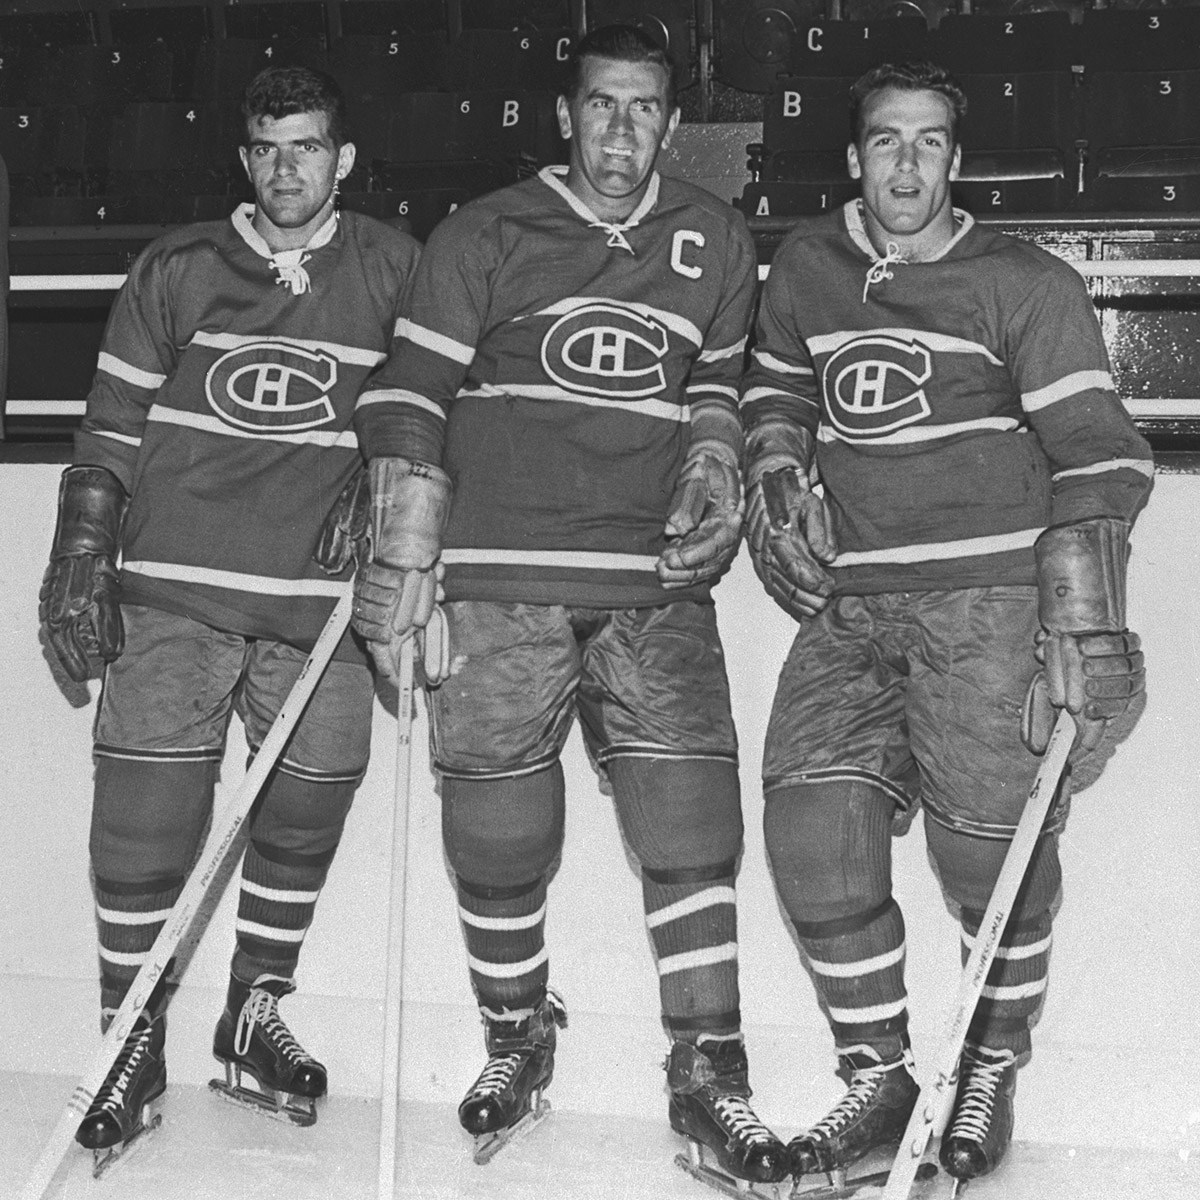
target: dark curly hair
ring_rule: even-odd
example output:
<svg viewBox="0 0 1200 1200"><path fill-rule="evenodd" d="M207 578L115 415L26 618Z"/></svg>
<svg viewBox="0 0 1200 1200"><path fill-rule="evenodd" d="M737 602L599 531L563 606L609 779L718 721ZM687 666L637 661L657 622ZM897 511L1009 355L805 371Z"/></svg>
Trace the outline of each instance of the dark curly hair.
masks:
<svg viewBox="0 0 1200 1200"><path fill-rule="evenodd" d="M952 110L951 135L953 142L958 142L958 126L966 115L967 99L959 83L946 69L927 61L898 63L883 63L869 70L855 82L850 91L850 121L853 140L857 143L862 133L863 113L871 96L887 88L909 91L929 90L943 95L948 101Z"/></svg>
<svg viewBox="0 0 1200 1200"><path fill-rule="evenodd" d="M243 95L240 110L247 132L252 123L263 116L276 120L296 114L320 112L327 116L329 134L338 149L349 140L343 91L336 80L321 72L300 66L280 66L263 69L248 84Z"/></svg>

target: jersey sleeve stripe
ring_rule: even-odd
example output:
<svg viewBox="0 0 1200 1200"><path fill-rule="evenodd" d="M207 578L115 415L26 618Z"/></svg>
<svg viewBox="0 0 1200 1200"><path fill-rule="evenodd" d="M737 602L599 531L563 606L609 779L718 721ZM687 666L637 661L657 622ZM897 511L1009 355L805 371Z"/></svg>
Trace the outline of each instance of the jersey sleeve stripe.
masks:
<svg viewBox="0 0 1200 1200"><path fill-rule="evenodd" d="M744 406L768 399L775 398L781 398L789 402L802 403L815 408L820 406L813 399L796 394L777 387L763 386L756 386L749 389L742 395L740 403Z"/></svg>
<svg viewBox="0 0 1200 1200"><path fill-rule="evenodd" d="M743 353L747 339L743 337L736 343L727 347L708 350L702 350L698 356L697 362L706 363L724 361L739 356Z"/></svg>
<svg viewBox="0 0 1200 1200"><path fill-rule="evenodd" d="M1090 370L1072 373L1044 387L1028 392L1022 393L1022 405L1026 412L1033 412L1088 390L1095 389L1110 391L1115 389L1110 371Z"/></svg>
<svg viewBox="0 0 1200 1200"><path fill-rule="evenodd" d="M396 324L397 335L415 344L463 366L468 366L473 362L475 355L475 348L419 325L406 318L400 318Z"/></svg>
<svg viewBox="0 0 1200 1200"><path fill-rule="evenodd" d="M656 557L612 552L572 550L557 551L547 550L519 550L492 548L458 548L445 548L440 558L448 565L500 565L533 566L572 569L655 571L657 561Z"/></svg>
<svg viewBox="0 0 1200 1200"><path fill-rule="evenodd" d="M290 432L281 429L277 432L260 430L252 431L239 429L214 416L169 408L155 403L147 414L147 422L156 422L185 427L220 436L252 439L257 441L278 442L295 445L314 445L325 448L357 449L358 437L352 429L339 431L305 430Z"/></svg>
<svg viewBox="0 0 1200 1200"><path fill-rule="evenodd" d="M166 375L142 370L117 358L110 353L103 351L98 356L97 365L98 369L135 386L150 390L158 390L166 380Z"/></svg>
<svg viewBox="0 0 1200 1200"><path fill-rule="evenodd" d="M766 351L760 350L754 350L751 357L762 367L782 374L797 375L811 377L815 375L813 368L807 365L800 365L790 364Z"/></svg>
<svg viewBox="0 0 1200 1200"><path fill-rule="evenodd" d="M696 384L687 386L685 390L688 395L717 395L726 397L734 403L738 403L738 390L734 387L711 383L709 384Z"/></svg>
<svg viewBox="0 0 1200 1200"><path fill-rule="evenodd" d="M1056 481L1072 476L1091 475L1125 469L1136 471L1150 478L1154 476L1154 465L1152 460L1144 459L1112 459L1082 467L1065 469L1054 474L1051 478Z"/></svg>
<svg viewBox="0 0 1200 1200"><path fill-rule="evenodd" d="M1040 527L1008 533L943 542L915 544L861 551L852 551L839 554L833 565L838 568L874 564L907 564L1004 553L1031 548L1044 528Z"/></svg>
<svg viewBox="0 0 1200 1200"><path fill-rule="evenodd" d="M141 438L106 430L92 429L90 431L93 436L109 439L120 443L134 447L140 447L142 440Z"/></svg>
<svg viewBox="0 0 1200 1200"><path fill-rule="evenodd" d="M347 589L344 581L308 579L292 580L182 564L136 560L122 563L123 571L152 578L212 586L229 590L288 597L324 597L339 598Z"/></svg>
<svg viewBox="0 0 1200 1200"><path fill-rule="evenodd" d="M362 393L356 403L356 410L372 405L387 403L398 403L416 407L435 415L444 421L446 415L442 408L435 402L417 393L403 389L377 389Z"/></svg>
<svg viewBox="0 0 1200 1200"><path fill-rule="evenodd" d="M904 343L919 343L936 352L979 355L995 366L1004 366L1003 362L983 344L934 331L903 328L880 328L869 331L871 339L891 338ZM847 343L864 337L863 330L844 330L813 337L806 342L813 357L819 354L831 354Z"/></svg>
<svg viewBox="0 0 1200 1200"><path fill-rule="evenodd" d="M297 347L311 352L328 354L347 365L373 367L379 364L387 357L385 352L314 339L265 335L244 335L220 332L214 333L199 329L192 336L192 344L218 350L231 350L250 345L276 344L286 348Z"/></svg>

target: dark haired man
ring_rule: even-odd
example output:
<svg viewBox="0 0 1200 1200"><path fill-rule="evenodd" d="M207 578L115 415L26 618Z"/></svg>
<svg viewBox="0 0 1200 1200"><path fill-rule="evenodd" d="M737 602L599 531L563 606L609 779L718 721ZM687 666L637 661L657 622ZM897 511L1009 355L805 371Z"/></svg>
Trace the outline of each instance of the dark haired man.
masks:
<svg viewBox="0 0 1200 1200"><path fill-rule="evenodd" d="M452 674L431 695L433 755L442 779L444 843L453 868L472 981L484 1019L489 1062L460 1107L460 1122L489 1148L538 1107L551 1075L561 1005L549 989L544 931L547 884L562 842L565 800L560 751L577 714L591 755L611 785L622 829L640 864L647 923L658 960L673 1128L714 1150L720 1168L744 1180L778 1180L784 1175L784 1149L752 1112L740 1026L734 880L742 836L735 733L710 588L737 550L741 521L736 393L755 282L755 251L737 212L693 186L659 176L654 164L677 124L667 56L637 29L611 25L589 34L577 48L558 115L571 163L467 205L442 224L429 241L390 361L359 401L358 427L368 456L376 515L375 562L359 576L356 623L387 670L399 640L429 614L434 570L444 563Z"/></svg>
<svg viewBox="0 0 1200 1200"><path fill-rule="evenodd" d="M145 248L114 304L71 468L64 471L56 533L42 594L41 615L47 639L71 677L80 681L106 663L95 733L95 791L90 845L99 935L102 1024L116 1011L181 890L203 834L232 711L240 715L252 750L260 744L348 578L346 565L331 579L312 562L323 520L362 461L352 423L354 402L371 368L384 359L420 249L412 238L369 218L335 211L336 186L353 165L355 146L346 140L341 93L333 79L301 68L271 68L257 75L245 91L242 160L256 197L226 220L173 230ZM373 688L367 655L348 637L339 648L256 807L245 856L227 1006L215 1033L214 1055L226 1064L229 1094L301 1124L311 1123L327 1082L324 1067L301 1048L277 1014L277 1001L291 991L298 954L367 759ZM148 1106L166 1089L164 993L144 1011L76 1135L103 1163L142 1130ZM243 1070L258 1085L240 1087Z"/></svg>
<svg viewBox="0 0 1200 1200"><path fill-rule="evenodd" d="M951 206L950 185L959 170L963 93L944 70L922 63L878 67L854 85L849 170L862 184L861 200L787 237L776 254L761 303L757 342L743 390L750 545L760 579L800 624L778 684L764 752L765 835L779 893L803 947L851 1089L831 1113L790 1144L795 1174L842 1171L872 1150L897 1144L917 1097L907 1034L903 917L892 895L890 840L923 807L927 843L945 893L960 911L965 956L973 942L1032 782L1055 708L1068 707L1080 728L1076 754L1091 751L1145 683L1138 638L1125 629L1124 584L1128 531L1153 485L1151 455L1113 390L1107 355L1086 289L1074 269L1029 244L986 231ZM1061 880L1057 842L1066 819L1069 784L1064 785L1034 855L967 1038L956 1101L940 1152L945 1168L961 1180L992 1171L1011 1140L1016 1064L1030 1050L1030 1025L1046 986L1053 901Z"/></svg>

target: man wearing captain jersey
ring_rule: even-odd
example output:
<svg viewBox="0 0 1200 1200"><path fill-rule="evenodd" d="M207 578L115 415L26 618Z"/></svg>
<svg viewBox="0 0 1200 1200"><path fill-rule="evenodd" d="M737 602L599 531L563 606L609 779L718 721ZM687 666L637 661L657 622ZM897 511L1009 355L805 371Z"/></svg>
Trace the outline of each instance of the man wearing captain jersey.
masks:
<svg viewBox="0 0 1200 1200"><path fill-rule="evenodd" d="M484 1017L489 1063L459 1108L462 1125L481 1139L500 1139L530 1115L551 1073L561 1004L550 989L544 925L548 876L562 844L565 792L559 753L577 715L590 753L611 784L622 829L641 867L647 922L657 957L663 1018L670 1042L670 1119L676 1130L717 1148L718 1168L749 1179L780 1179L783 1148L750 1111L739 1012L734 874L742 838L735 735L710 589L736 551L741 523L737 392L755 284L754 249L740 214L694 186L659 176L654 162L678 123L668 58L634 27L609 26L590 33L576 48L558 115L571 163L466 205L435 230L422 257L410 309L389 361L359 400L357 426L369 460L375 515L375 562L359 577L356 622L387 670L400 640L427 619L443 567L451 674L431 695L433 755L442 780L444 844L454 872L472 983ZM613 1028L610 1051L621 1054L622 1030Z"/></svg>
<svg viewBox="0 0 1200 1200"><path fill-rule="evenodd" d="M1107 355L1086 289L1073 268L1032 245L987 231L950 205L950 183L958 174L963 92L941 68L923 63L878 67L852 88L849 172L862 183L861 200L790 234L777 251L763 295L752 362L743 387L749 541L760 579L800 624L778 684L764 752L765 834L779 894L799 937L851 1088L832 1112L790 1145L794 1174L843 1170L873 1150L898 1144L915 1101L904 983L905 925L891 886L890 839L923 807L926 839L945 894L960 909L964 958L972 944L1033 780L1056 708L1068 708L1079 729L1074 755L1091 752L1145 682L1137 637L1125 630L1124 591L1128 530L1152 488L1152 457L1113 389ZM1016 1065L1030 1050L1030 1025L1045 990L1068 785L1064 785L1041 837L969 1031L955 1104L940 1150L945 1169L964 1180L992 1170L1010 1144Z"/></svg>
<svg viewBox="0 0 1200 1200"><path fill-rule="evenodd" d="M260 744L350 576L345 562L332 578L312 561L324 519L362 462L352 421L355 401L371 369L383 362L420 249L413 238L377 221L334 209L337 185L354 164L341 93L333 79L300 68L272 68L253 79L244 95L242 160L256 197L225 220L186 227L164 235L140 254L114 304L71 467L63 475L57 532L41 601L48 640L74 679L107 663L95 729L95 787L91 843L98 920L102 1008L107 1018L118 1008L184 883L206 825L231 713L240 715L252 750ZM325 1069L298 1046L275 1011L276 1000L291 991L298 955L356 788L367 766L373 683L367 653L348 636L339 647L255 808L243 869L228 1002L214 1041L214 1053L273 1093L299 1098L282 1110L304 1124L325 1087ZM80 1128L79 1141L100 1151L118 1150L141 1129L143 1108L164 1090L162 995L150 1005Z"/></svg>

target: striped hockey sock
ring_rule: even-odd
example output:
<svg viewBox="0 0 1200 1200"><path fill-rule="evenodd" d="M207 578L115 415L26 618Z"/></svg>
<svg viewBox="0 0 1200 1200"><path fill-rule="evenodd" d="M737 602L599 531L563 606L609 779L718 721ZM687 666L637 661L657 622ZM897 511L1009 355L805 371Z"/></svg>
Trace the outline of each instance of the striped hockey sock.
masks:
<svg viewBox="0 0 1200 1200"><path fill-rule="evenodd" d="M460 878L457 882L459 913L468 956L471 982L480 1006L492 1015L535 1007L544 995L548 979L548 956L544 938L547 892L546 877L508 888L475 886Z"/></svg>
<svg viewBox="0 0 1200 1200"><path fill-rule="evenodd" d="M128 990L144 962L184 885L184 879L179 876L169 876L132 883L101 879L97 875L94 890L97 921L101 978L102 1025L106 1026L119 1008Z"/></svg>
<svg viewBox="0 0 1200 1200"><path fill-rule="evenodd" d="M642 874L646 923L652 940L659 974L662 1012L669 1034L675 1039L694 1040L699 1033L732 1034L740 1028L736 903L733 861L708 869L675 871L644 868Z"/></svg>

